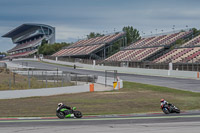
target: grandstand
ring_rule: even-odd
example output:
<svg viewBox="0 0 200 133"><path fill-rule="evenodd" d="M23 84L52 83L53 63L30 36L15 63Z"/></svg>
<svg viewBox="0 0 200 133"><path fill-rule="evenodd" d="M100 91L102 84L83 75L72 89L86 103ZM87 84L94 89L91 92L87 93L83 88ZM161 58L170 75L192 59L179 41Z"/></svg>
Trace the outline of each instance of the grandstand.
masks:
<svg viewBox="0 0 200 133"><path fill-rule="evenodd" d="M11 38L13 43L17 45L11 49L7 51L9 55L7 58L11 58L26 57L35 54L38 50L38 48L41 44L44 39L49 43L51 44L55 43L55 28L52 27L47 25L41 24L22 24L22 25L14 29L1 37L4 37Z"/></svg>
<svg viewBox="0 0 200 133"><path fill-rule="evenodd" d="M190 30L186 31L180 31L175 33L165 34L154 36L143 38L133 43L129 46L111 56L104 60L107 61L130 61L132 62L137 61L135 62L142 61L151 61L158 57L160 54L164 53L169 50L169 48L173 46L178 39L186 38L192 34L192 31Z"/></svg>
<svg viewBox="0 0 200 133"><path fill-rule="evenodd" d="M57 57L68 57L79 58L96 59L105 59L108 54L108 50L111 49L112 49L112 45L117 42L122 42L122 45L125 45L125 33L123 32L119 32L117 33L111 34L98 37L87 39L82 40L78 41L75 43L69 46L64 48L52 55L52 56Z"/></svg>
<svg viewBox="0 0 200 133"><path fill-rule="evenodd" d="M189 41L181 45L180 47L176 48L169 52L158 58L153 61L155 63L170 63L168 62L176 63L180 63L178 62L185 63L193 63L200 60L200 35L197 36Z"/></svg>

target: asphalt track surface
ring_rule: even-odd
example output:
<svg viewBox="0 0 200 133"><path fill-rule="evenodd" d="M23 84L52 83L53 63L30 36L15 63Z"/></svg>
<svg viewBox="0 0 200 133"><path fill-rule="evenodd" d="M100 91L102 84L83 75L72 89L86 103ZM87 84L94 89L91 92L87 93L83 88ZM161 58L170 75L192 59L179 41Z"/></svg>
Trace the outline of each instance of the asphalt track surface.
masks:
<svg viewBox="0 0 200 133"><path fill-rule="evenodd" d="M166 77L152 76L142 75L132 74L118 73L118 76L125 81L128 81L141 83L155 85L161 86L178 89L183 90L198 92L200 92L200 80L190 79L178 78ZM82 69L83 68L73 69L72 67L68 67L52 64L43 63L34 61L13 61L13 62L18 64L22 64L22 62L28 62L28 66L33 67L40 69L56 70L58 68L59 70L68 72L84 74L90 74L100 76L105 76L105 72L101 71L94 71ZM113 75L112 73L108 73L108 76L112 77Z"/></svg>
<svg viewBox="0 0 200 133"><path fill-rule="evenodd" d="M159 132L161 131L165 133L174 132L188 133L190 129L194 133L199 132L200 126L200 112L189 112L191 113L173 114L168 115L162 114L148 114L126 115L104 116L87 116L80 119L76 119L72 118L68 119L58 119L54 118L40 119L32 119L10 120L0 120L0 127L1 131L8 133L9 132L27 132L31 133L40 132L46 133L47 132L51 133L56 132L64 133L65 132L80 132L84 133L93 132L98 132L121 133L119 132L127 133L136 131L139 132L149 132L147 133L155 132Z"/></svg>

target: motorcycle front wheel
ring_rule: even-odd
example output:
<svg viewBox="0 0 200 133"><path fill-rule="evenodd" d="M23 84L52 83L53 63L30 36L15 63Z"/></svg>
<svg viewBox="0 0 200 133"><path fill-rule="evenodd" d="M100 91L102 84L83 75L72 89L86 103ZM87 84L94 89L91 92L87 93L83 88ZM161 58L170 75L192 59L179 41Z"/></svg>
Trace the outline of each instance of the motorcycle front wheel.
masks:
<svg viewBox="0 0 200 133"><path fill-rule="evenodd" d="M56 113L57 117L61 119L64 119L65 117L65 116L64 112L60 112Z"/></svg>
<svg viewBox="0 0 200 133"><path fill-rule="evenodd" d="M180 110L178 109L175 110L176 113L180 113Z"/></svg>
<svg viewBox="0 0 200 133"><path fill-rule="evenodd" d="M79 111L74 111L74 116L77 118L81 118L82 117L82 113Z"/></svg>
<svg viewBox="0 0 200 133"><path fill-rule="evenodd" d="M168 109L166 108L164 108L162 109L165 114L169 114L170 113Z"/></svg>

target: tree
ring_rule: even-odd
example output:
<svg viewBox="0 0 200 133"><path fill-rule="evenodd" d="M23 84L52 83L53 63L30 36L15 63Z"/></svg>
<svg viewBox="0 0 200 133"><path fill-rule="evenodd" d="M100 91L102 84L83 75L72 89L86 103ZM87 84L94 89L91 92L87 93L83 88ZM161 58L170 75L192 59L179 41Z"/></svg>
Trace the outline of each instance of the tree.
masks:
<svg viewBox="0 0 200 133"><path fill-rule="evenodd" d="M4 52L0 52L0 55L6 55L8 54Z"/></svg>
<svg viewBox="0 0 200 133"><path fill-rule="evenodd" d="M66 43L64 42L60 43L48 44L44 41L41 42L43 43L39 46L38 53L40 54L47 55L51 55L56 52L63 48L64 47L68 46L72 43Z"/></svg>
<svg viewBox="0 0 200 133"><path fill-rule="evenodd" d="M129 27L123 27L123 31L126 32L127 42L128 46L129 45L133 42L138 40L141 39L140 35L138 30L133 28L132 26L127 26Z"/></svg>
<svg viewBox="0 0 200 133"><path fill-rule="evenodd" d="M104 34L97 33L93 32L92 32L88 35L87 36L88 39L98 37L104 36Z"/></svg>
<svg viewBox="0 0 200 133"><path fill-rule="evenodd" d="M193 33L193 37L194 37L200 34L200 30L195 29L197 28L192 28Z"/></svg>

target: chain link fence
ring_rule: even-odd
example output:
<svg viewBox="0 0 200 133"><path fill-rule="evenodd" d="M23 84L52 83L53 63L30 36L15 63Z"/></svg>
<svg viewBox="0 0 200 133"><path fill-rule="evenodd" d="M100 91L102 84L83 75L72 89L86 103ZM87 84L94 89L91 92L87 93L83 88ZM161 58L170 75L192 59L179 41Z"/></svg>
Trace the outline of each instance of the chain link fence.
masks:
<svg viewBox="0 0 200 133"><path fill-rule="evenodd" d="M97 76L91 75L86 75L75 73L71 73L63 71L58 70L60 69L52 70L42 70L26 68L20 69L16 69L10 70L6 68L0 67L0 90L22 89L45 88L62 87L66 86L79 85L86 84L90 82L94 83L95 81L96 83Z"/></svg>

